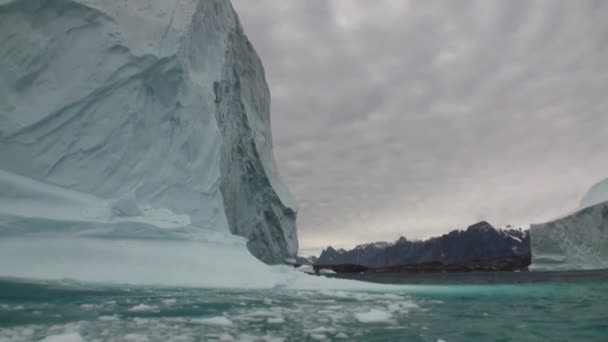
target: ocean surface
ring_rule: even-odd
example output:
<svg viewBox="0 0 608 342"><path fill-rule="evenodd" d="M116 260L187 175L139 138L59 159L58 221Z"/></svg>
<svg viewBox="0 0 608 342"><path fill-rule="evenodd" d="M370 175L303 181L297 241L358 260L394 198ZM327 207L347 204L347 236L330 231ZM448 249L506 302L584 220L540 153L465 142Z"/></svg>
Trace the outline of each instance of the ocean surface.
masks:
<svg viewBox="0 0 608 342"><path fill-rule="evenodd" d="M396 277L392 282L409 283L389 292L258 290L241 291L180 288L154 288L90 285L73 282L38 282L8 279L0 280L0 341L304 341L446 341L608 341L608 271L540 274L482 274Z"/></svg>

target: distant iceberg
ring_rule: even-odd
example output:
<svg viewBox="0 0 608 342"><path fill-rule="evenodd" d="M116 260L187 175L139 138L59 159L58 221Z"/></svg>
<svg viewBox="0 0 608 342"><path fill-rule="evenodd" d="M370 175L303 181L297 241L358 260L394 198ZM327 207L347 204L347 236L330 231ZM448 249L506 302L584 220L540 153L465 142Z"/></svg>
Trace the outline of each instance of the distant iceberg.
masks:
<svg viewBox="0 0 608 342"><path fill-rule="evenodd" d="M576 212L565 217L547 223L531 225L530 233L531 239L532 263L531 270L579 270L608 269L608 179L595 185L584 197L581 203L581 209Z"/></svg>

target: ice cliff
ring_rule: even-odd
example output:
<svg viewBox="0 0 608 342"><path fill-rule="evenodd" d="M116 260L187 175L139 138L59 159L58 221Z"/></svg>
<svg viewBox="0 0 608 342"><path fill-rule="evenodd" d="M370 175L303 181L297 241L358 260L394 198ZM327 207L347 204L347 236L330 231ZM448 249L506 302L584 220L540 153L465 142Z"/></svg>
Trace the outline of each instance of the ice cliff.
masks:
<svg viewBox="0 0 608 342"><path fill-rule="evenodd" d="M277 264L296 257L298 246L295 223L296 206L285 186L281 183L273 157L269 110L270 96L261 62L247 38L228 0L0 0L0 233L2 237L0 275L28 276L33 274L10 268L7 257L19 258L17 247L37 250L39 258L52 260L59 253L68 253L65 239L105 239L109 251L117 239L171 241L205 241L198 247L188 245L192 250L210 248L218 241L239 244L238 239L230 240L230 233L244 237L249 251L265 263ZM55 243L29 242L21 237L25 234L36 239L63 237ZM220 258L212 261L220 268L227 261ZM103 247L90 247L90 251L103 252Z"/></svg>
<svg viewBox="0 0 608 342"><path fill-rule="evenodd" d="M608 179L593 186L583 198L581 205L581 209L565 217L547 223L531 225L530 233L531 237L532 262L531 270L575 270L608 269Z"/></svg>

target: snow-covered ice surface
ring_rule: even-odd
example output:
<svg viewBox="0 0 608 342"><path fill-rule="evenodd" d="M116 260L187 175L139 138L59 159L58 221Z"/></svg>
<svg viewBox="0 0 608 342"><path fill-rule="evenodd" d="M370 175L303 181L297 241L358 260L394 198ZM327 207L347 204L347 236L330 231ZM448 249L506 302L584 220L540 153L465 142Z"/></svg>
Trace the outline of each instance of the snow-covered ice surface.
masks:
<svg viewBox="0 0 608 342"><path fill-rule="evenodd" d="M566 217L546 223L531 225L530 231L531 239L532 264L530 268L534 270L548 270L552 271L565 270L579 270L608 269L608 202L603 202L580 210Z"/></svg>

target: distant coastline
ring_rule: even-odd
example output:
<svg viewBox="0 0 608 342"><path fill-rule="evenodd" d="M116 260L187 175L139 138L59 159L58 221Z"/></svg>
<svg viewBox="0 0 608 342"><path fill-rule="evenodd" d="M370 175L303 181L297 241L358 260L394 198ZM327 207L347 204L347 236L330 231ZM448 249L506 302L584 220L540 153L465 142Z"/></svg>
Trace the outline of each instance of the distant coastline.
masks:
<svg viewBox="0 0 608 342"><path fill-rule="evenodd" d="M455 230L441 236L422 241L411 241L403 237L394 242L378 242L359 245L350 250L326 248L319 257L297 258L297 266L307 265L309 273L330 273L345 274L424 273L487 272L502 272L527 271L531 263L530 242L529 230L508 228L497 229L487 222L483 221L470 226L464 230Z"/></svg>

